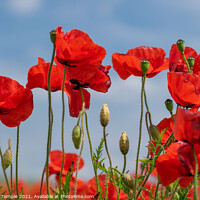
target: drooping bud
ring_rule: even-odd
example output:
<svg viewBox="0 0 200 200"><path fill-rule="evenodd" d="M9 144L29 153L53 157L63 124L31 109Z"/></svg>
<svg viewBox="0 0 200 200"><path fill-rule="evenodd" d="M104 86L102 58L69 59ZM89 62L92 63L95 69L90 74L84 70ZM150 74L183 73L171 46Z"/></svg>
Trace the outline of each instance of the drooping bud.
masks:
<svg viewBox="0 0 200 200"><path fill-rule="evenodd" d="M185 48L185 44L183 40L181 39L179 39L176 44L177 44L177 46L180 52L183 53L184 53Z"/></svg>
<svg viewBox="0 0 200 200"><path fill-rule="evenodd" d="M165 101L165 105L167 109L171 114L173 110L173 101L171 99L168 99Z"/></svg>
<svg viewBox="0 0 200 200"><path fill-rule="evenodd" d="M82 138L81 129L79 125L78 125L74 126L74 127L72 131L72 138L75 148L78 149L80 148L80 146Z"/></svg>
<svg viewBox="0 0 200 200"><path fill-rule="evenodd" d="M108 105L107 104L103 104L103 105L100 112L100 121L102 126L105 127L106 127L109 122L110 117L110 113L108 107Z"/></svg>
<svg viewBox="0 0 200 200"><path fill-rule="evenodd" d="M12 163L12 156L11 145L11 141L9 138L8 143L9 148L5 151L5 153L3 155L3 162L2 165L4 162L4 169L6 170Z"/></svg>
<svg viewBox="0 0 200 200"><path fill-rule="evenodd" d="M195 58L191 56L189 57L188 57L187 61L188 59L188 63L191 69L193 68L195 62Z"/></svg>
<svg viewBox="0 0 200 200"><path fill-rule="evenodd" d="M135 181L133 177L127 174L122 174L122 179L125 185L130 189L134 190L135 186Z"/></svg>
<svg viewBox="0 0 200 200"><path fill-rule="evenodd" d="M150 135L151 135L154 140L158 140L159 139L159 135L160 133L158 129L155 125L151 124L148 128L148 131Z"/></svg>
<svg viewBox="0 0 200 200"><path fill-rule="evenodd" d="M126 155L128 153L129 149L129 140L125 131L121 134L121 136L119 142L119 144L120 150L123 155Z"/></svg>
<svg viewBox="0 0 200 200"><path fill-rule="evenodd" d="M149 68L149 61L146 59L144 59L140 62L141 66L141 67L143 74L146 74Z"/></svg>
<svg viewBox="0 0 200 200"><path fill-rule="evenodd" d="M53 44L55 44L56 38L56 32L57 34L56 30L52 30L50 33L50 38Z"/></svg>

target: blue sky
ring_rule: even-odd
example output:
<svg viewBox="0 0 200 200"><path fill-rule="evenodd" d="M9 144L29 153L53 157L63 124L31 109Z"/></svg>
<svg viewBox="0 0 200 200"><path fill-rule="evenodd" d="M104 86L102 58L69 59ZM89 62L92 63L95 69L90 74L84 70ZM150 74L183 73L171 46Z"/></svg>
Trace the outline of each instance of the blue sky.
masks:
<svg viewBox="0 0 200 200"><path fill-rule="evenodd" d="M192 46L199 54L200 42L200 28L199 24L200 14L199 10L200 6L200 2L196 0L170 0L166 1L154 0L103 0L99 1L95 0L86 0L82 1L74 0L61 0L57 1L49 0L9 0L0 2L0 24L1 28L0 35L1 46L0 51L0 75L7 76L16 80L21 84L25 85L27 78L27 72L29 68L37 63L37 58L41 57L50 62L52 50L52 45L49 39L49 32L61 25L65 32L74 29L79 29L89 34L93 41L106 49L107 55L102 64L107 64L112 65L111 59L112 53L118 52L125 53L130 49L141 45L157 47L163 48L166 52L168 57L171 45L181 38L185 41L187 46ZM89 119L89 125L94 149L98 145L102 136L102 131L99 122L99 114L102 104L107 103L110 109L111 115L111 120L108 126L107 131L109 132L108 141L110 152L113 159L113 166L117 165L122 169L122 157L118 146L120 134L125 130L130 140L130 149L127 160L127 167L130 171L134 170L139 126L140 104L140 96L141 82L140 78L132 76L125 81L121 80L112 68L110 74L112 85L107 94L103 94L88 90L91 94L91 105L88 111ZM33 113L27 121L21 124L20 131L20 144L19 171L20 177L26 179L39 180L41 174L45 159L48 113L47 92L40 89L34 89L34 109ZM154 124L156 124L165 117L170 117L164 106L164 101L171 96L167 89L167 85L166 72L162 72L152 79L148 79L146 83L146 89L148 101ZM52 149L61 149L61 92L53 93L54 124L53 131L53 140ZM76 118L71 118L68 113L67 98L66 96L65 138L65 146L66 152L71 152L80 153L72 146L71 135L71 131L76 122ZM15 155L16 135L16 128L8 128L0 123L0 145L3 151L7 148L7 139L11 137L13 153ZM90 173L92 168L89 155L89 148L87 138L82 156L85 161L85 166L79 173L81 178L87 180L95 175ZM141 158L146 156L147 134L144 126ZM3 171L0 170L0 178ZM105 163L108 165L107 158Z"/></svg>

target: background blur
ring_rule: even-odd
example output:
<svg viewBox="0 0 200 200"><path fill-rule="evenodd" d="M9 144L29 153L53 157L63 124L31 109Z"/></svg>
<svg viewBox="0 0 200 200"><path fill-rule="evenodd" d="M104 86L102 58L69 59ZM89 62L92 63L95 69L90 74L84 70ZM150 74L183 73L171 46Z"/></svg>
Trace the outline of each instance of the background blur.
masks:
<svg viewBox="0 0 200 200"><path fill-rule="evenodd" d="M179 39L185 40L187 46L192 46L198 53L200 48L200 27L199 23L200 15L200 2L197 0L170 0L166 1L154 0L142 0L138 1L134 0L78 0L61 0L57 1L49 0L8 0L0 2L0 75L9 77L16 80L21 84L25 86L27 81L27 72L30 67L37 64L38 57L44 58L46 62L50 62L52 51L52 45L49 38L49 32L62 25L64 33L73 29L79 29L89 34L93 41L106 49L107 55L102 64L107 64L112 65L111 59L112 53L118 52L125 53L130 49L141 45L157 47L163 48L166 52L168 57L171 45ZM91 104L88 112L90 133L93 144L93 149L97 147L103 134L99 121L99 112L103 103L107 103L109 107L111 115L111 120L108 126L107 131L109 132L108 139L109 150L113 161L113 166L117 166L121 170L123 166L123 157L119 150L119 139L122 132L126 131L130 141L130 150L127 156L127 168L132 172L135 168L135 162L139 128L141 78L131 76L125 81L121 80L115 71L111 68L110 73L112 84L107 94L100 93L90 90L91 96ZM48 126L48 105L47 92L41 89L34 89L34 109L32 114L27 121L23 122L20 127L19 172L20 177L27 180L36 181L40 179L45 161L46 154L46 145ZM164 117L169 117L169 113L165 110L164 102L167 98L171 98L167 88L166 71L159 74L154 78L146 81L146 91L153 122L156 126ZM54 115L53 138L52 149L61 149L61 92L52 93ZM66 152L80 153L74 147L71 138L71 131L76 122L77 118L70 118L68 110L68 100L66 95L65 139L65 148ZM4 152L7 148L7 140L11 137L13 154L15 155L16 142L16 128L9 128L0 123L0 146ZM94 176L90 158L87 136L82 158L86 161L83 169L79 171L79 177L86 181ZM147 148L148 137L144 126L140 158L145 157ZM0 177L2 177L2 170L0 167ZM108 161L106 157L106 164L108 167ZM13 158L15 168L15 156Z"/></svg>

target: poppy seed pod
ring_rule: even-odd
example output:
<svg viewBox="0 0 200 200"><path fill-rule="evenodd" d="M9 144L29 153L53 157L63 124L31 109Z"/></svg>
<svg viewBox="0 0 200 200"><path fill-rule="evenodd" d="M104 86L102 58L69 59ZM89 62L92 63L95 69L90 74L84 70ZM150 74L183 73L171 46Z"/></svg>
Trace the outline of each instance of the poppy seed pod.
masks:
<svg viewBox="0 0 200 200"><path fill-rule="evenodd" d="M140 63L141 63L141 67L143 74L146 74L149 68L149 61L147 59L143 59Z"/></svg>
<svg viewBox="0 0 200 200"><path fill-rule="evenodd" d="M110 118L110 113L108 107L108 105L107 104L103 104L103 105L100 112L100 121L102 126L105 127L106 127L109 122Z"/></svg>
<svg viewBox="0 0 200 200"><path fill-rule="evenodd" d="M149 134L151 135L154 140L158 140L160 132L159 132L158 128L154 125L151 124L148 129Z"/></svg>
<svg viewBox="0 0 200 200"><path fill-rule="evenodd" d="M195 58L191 56L189 57L188 57L187 61L188 59L188 63L191 69L192 69L194 65L195 59Z"/></svg>
<svg viewBox="0 0 200 200"><path fill-rule="evenodd" d="M128 153L129 149L129 140L125 131L121 134L121 136L119 142L119 144L120 150L123 155L126 155Z"/></svg>
<svg viewBox="0 0 200 200"><path fill-rule="evenodd" d="M173 101L171 99L168 99L165 101L165 105L167 109L171 114L173 110Z"/></svg>
<svg viewBox="0 0 200 200"><path fill-rule="evenodd" d="M3 155L4 169L7 169L12 163L12 152L10 148L8 149L7 149Z"/></svg>
<svg viewBox="0 0 200 200"><path fill-rule="evenodd" d="M124 183L128 188L133 190L135 187L135 181L133 177L127 174L122 174L122 179Z"/></svg>
<svg viewBox="0 0 200 200"><path fill-rule="evenodd" d="M79 125L76 125L73 129L72 134L72 138L75 148L78 149L80 148L81 141L82 137L81 133L81 129Z"/></svg>
<svg viewBox="0 0 200 200"><path fill-rule="evenodd" d="M50 38L53 44L55 44L56 38L56 30L52 30L50 33Z"/></svg>
<svg viewBox="0 0 200 200"><path fill-rule="evenodd" d="M177 46L180 52L183 53L184 53L185 48L185 44L183 40L181 39L179 39L176 44L177 44Z"/></svg>

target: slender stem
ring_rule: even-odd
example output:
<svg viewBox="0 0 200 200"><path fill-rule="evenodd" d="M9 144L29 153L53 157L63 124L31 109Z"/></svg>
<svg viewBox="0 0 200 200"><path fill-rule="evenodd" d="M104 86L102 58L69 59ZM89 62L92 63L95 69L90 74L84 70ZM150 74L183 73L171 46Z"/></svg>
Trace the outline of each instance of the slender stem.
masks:
<svg viewBox="0 0 200 200"><path fill-rule="evenodd" d="M75 178L74 193L74 200L76 200L76 190L77 184L78 170L81 157L83 149L85 139L85 135L83 121L83 116L82 114L81 121L81 125L82 123L81 127L83 136L82 141L81 147L78 160L77 162L76 171Z"/></svg>
<svg viewBox="0 0 200 200"><path fill-rule="evenodd" d="M124 164L122 173L126 172L125 171L126 165L126 155L124 155Z"/></svg>
<svg viewBox="0 0 200 200"><path fill-rule="evenodd" d="M192 72L189 65L184 53L185 52L181 52L181 53L186 64L188 69L188 73L192 73Z"/></svg>
<svg viewBox="0 0 200 200"><path fill-rule="evenodd" d="M1 162L4 175L4 177L6 181L7 186L10 196L11 194L10 187L8 181L7 174L6 176L6 171L4 165L5 167L3 157L2 152L0 147L0 150Z"/></svg>
<svg viewBox="0 0 200 200"><path fill-rule="evenodd" d="M17 138L16 153L16 185L17 199L19 199L19 195L18 184L18 160L19 146L19 125L17 128Z"/></svg>
<svg viewBox="0 0 200 200"><path fill-rule="evenodd" d="M138 147L136 160L136 164L135 179L135 186L137 186L137 182L138 176L137 178L138 170L138 164L140 149L141 142L142 132L142 127L143 111L143 102L144 88L146 77L145 73L144 76L142 83L141 96L141 110L140 121L139 134ZM137 187L135 187L134 191L134 195L136 198L136 193Z"/></svg>
<svg viewBox="0 0 200 200"><path fill-rule="evenodd" d="M147 111L148 112L149 112L149 108L147 102L146 93L144 89L144 96L145 104Z"/></svg>
<svg viewBox="0 0 200 200"><path fill-rule="evenodd" d="M65 110L64 94L65 80L66 74L66 70L67 66L65 64L63 77L62 88L62 128L61 133L62 149L62 162L61 169L59 177L59 198L61 194L61 183L62 173L64 165L65 159L64 141L64 126Z"/></svg>
<svg viewBox="0 0 200 200"><path fill-rule="evenodd" d="M175 122L175 119L172 112L170 112L170 114L174 122Z"/></svg>
<svg viewBox="0 0 200 200"><path fill-rule="evenodd" d="M93 157L93 149L92 151L93 147L92 149L92 144L89 131L88 124L87 114L85 111L85 122L87 134L90 148L90 154L92 162L93 163L94 162ZM95 170L94 164L93 166L95 175L96 183L96 190L98 193L98 187L99 183L98 185L99 180L98 182L97 170Z"/></svg>
<svg viewBox="0 0 200 200"><path fill-rule="evenodd" d="M178 178L177 183L171 195L171 196L170 200L173 200L174 196L175 193L178 187L179 183L179 179Z"/></svg>
<svg viewBox="0 0 200 200"><path fill-rule="evenodd" d="M46 149L47 147L46 154L46 161L45 165L46 169L46 187L48 198L49 196L49 165L49 158L51 142L52 126L51 113L52 109L51 102L51 83L50 79L51 75L51 71L54 59L55 53L55 45L53 45L53 51L51 61L49 68L48 75L48 101L49 105L48 110L48 118L49 122L48 129L47 146ZM43 178L44 174L43 173L41 180L41 187L43 184ZM39 198L40 200L40 197Z"/></svg>
<svg viewBox="0 0 200 200"><path fill-rule="evenodd" d="M111 158L109 153L107 144L106 135L105 127L103 127L103 131L104 141L105 147L109 161L110 167L111 168L111 172L113 179L114 186L117 194L117 200L119 199L119 194L115 181L114 175L112 169L112 163Z"/></svg>
<svg viewBox="0 0 200 200"><path fill-rule="evenodd" d="M104 200L107 200L107 194L108 190L107 192L108 188L108 179L109 175L108 177L110 167L108 170L108 173L106 177L105 190Z"/></svg>
<svg viewBox="0 0 200 200"><path fill-rule="evenodd" d="M117 172L122 176L122 173L118 170L116 168L112 168L113 170Z"/></svg>
<svg viewBox="0 0 200 200"><path fill-rule="evenodd" d="M160 184L159 181L158 181L156 189L155 194L154 200L158 199L157 198L158 189Z"/></svg>
<svg viewBox="0 0 200 200"><path fill-rule="evenodd" d="M11 162L10 169L10 176L11 190L11 195L13 191L13 180L12 182L13 176L13 167Z"/></svg>
<svg viewBox="0 0 200 200"><path fill-rule="evenodd" d="M197 184L198 178L198 163L196 153L193 145L192 147L193 153L195 163L195 167L194 182L194 188L193 199L196 200L197 200L197 186L198 182Z"/></svg>

